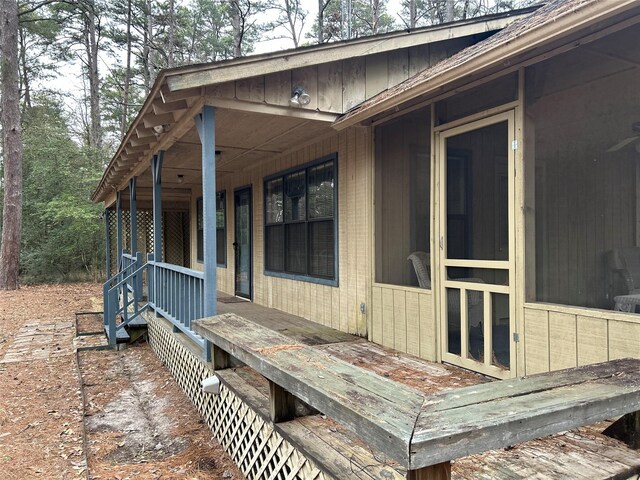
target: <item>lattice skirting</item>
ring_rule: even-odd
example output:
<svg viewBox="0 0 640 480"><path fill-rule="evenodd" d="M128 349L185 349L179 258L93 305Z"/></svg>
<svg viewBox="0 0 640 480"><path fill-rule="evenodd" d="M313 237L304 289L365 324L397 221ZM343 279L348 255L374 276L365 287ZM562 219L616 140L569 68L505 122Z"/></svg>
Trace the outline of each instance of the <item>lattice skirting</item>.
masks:
<svg viewBox="0 0 640 480"><path fill-rule="evenodd" d="M194 404L214 435L242 472L248 479L283 480L327 480L331 478L282 437L273 427L270 421L259 415L238 396L222 383L219 396L202 393L201 381L214 373L210 367L174 336L170 329L159 319L152 315L147 315L149 339L150 344L158 357L170 371L179 385Z"/></svg>

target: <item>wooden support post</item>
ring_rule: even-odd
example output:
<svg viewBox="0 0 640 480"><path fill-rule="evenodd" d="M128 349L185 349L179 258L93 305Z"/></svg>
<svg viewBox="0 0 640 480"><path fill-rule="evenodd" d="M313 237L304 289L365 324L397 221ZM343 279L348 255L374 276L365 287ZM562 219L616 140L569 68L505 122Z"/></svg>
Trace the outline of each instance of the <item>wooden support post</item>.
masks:
<svg viewBox="0 0 640 480"><path fill-rule="evenodd" d="M137 181L137 177L133 176L129 181L130 209L130 251L132 255L136 255L137 251Z"/></svg>
<svg viewBox="0 0 640 480"><path fill-rule="evenodd" d="M111 276L111 242L110 219L110 210L106 208L104 212L105 226L105 273L107 281Z"/></svg>
<svg viewBox="0 0 640 480"><path fill-rule="evenodd" d="M120 272L122 259L123 249L123 236L122 213L121 196L121 192L118 191L116 194L116 211L117 245L117 264L116 268L117 272Z"/></svg>
<svg viewBox="0 0 640 480"><path fill-rule="evenodd" d="M212 358L214 370L222 370L231 367L231 357L229 353L216 346L215 344L211 344L212 348Z"/></svg>
<svg viewBox="0 0 640 480"><path fill-rule="evenodd" d="M273 423L283 422L293 420L295 416L295 397L281 386L269 380L270 393L269 402L270 412L270 416Z"/></svg>
<svg viewBox="0 0 640 480"><path fill-rule="evenodd" d="M157 154L152 157L151 163L151 167L153 183L153 232L154 260L157 262L163 262L162 247L162 210L161 187L161 174L164 155L164 151L160 150Z"/></svg>
<svg viewBox="0 0 640 480"><path fill-rule="evenodd" d="M421 468L416 470L408 470L406 478L409 480L451 480L451 463L448 461L446 462Z"/></svg>
<svg viewBox="0 0 640 480"><path fill-rule="evenodd" d="M637 411L624 415L602 432L606 435L626 443L629 447L636 450L640 450L640 411Z"/></svg>
<svg viewBox="0 0 640 480"><path fill-rule="evenodd" d="M203 215L204 291L204 316L207 317L216 315L217 309L217 277L216 214L216 177L215 146L215 109L210 106L204 106L201 114L195 116L194 120L200 139L202 147L202 181Z"/></svg>

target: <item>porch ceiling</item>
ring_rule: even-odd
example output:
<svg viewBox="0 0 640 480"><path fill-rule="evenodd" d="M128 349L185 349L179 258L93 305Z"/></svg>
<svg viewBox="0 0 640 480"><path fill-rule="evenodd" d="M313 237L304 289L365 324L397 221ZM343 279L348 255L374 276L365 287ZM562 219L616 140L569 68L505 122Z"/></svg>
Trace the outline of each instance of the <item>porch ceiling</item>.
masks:
<svg viewBox="0 0 640 480"><path fill-rule="evenodd" d="M218 108L216 112L216 127L215 144L216 150L221 152L216 159L216 170L218 177L253 168L290 150L306 144L333 132L330 122L295 117L237 110ZM171 144L166 146L162 172L163 198L178 202L189 202L192 188L201 186L201 142L191 117L182 128L174 124L166 135L173 136ZM105 201L107 207L112 203L116 193L109 195L109 191L123 190L123 202L128 201L126 184L131 176L138 176L137 198L140 209L152 200L152 180L149 161L153 153L161 148L153 148L148 144L148 149L138 153L126 168L113 167L102 190L107 191L95 199ZM171 135L175 130L181 130L185 133Z"/></svg>

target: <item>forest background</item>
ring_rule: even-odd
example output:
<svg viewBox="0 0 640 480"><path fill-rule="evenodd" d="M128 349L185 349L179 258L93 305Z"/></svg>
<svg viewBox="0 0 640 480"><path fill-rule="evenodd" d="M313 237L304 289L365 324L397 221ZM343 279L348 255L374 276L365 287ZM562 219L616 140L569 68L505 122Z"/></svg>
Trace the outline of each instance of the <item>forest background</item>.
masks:
<svg viewBox="0 0 640 480"><path fill-rule="evenodd" d="M90 203L89 196L161 69L189 64L224 60L271 49L291 48L443 23L529 6L535 0L395 0L396 4L385 0L62 0L0 0L2 15L0 42L2 91L0 101L3 147L0 153L0 196L5 199L0 209L3 247L0 252L0 277L11 252L10 240L18 229L15 263L22 283L103 280L105 252L103 206ZM17 12L14 53L10 46L11 12ZM21 142L20 171L16 171L16 148L8 145L17 139ZM21 194L22 206L3 216L17 193ZM13 288L2 277L0 288ZM18 95L11 95L12 78ZM21 222L15 223L16 212L21 212ZM16 136L5 135L10 129Z"/></svg>

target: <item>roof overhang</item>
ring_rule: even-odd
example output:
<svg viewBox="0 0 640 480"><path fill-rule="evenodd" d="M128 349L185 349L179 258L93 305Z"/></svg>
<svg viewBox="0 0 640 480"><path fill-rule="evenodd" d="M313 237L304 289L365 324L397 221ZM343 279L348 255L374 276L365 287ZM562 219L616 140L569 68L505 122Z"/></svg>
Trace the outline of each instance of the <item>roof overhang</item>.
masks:
<svg viewBox="0 0 640 480"><path fill-rule="evenodd" d="M333 125L338 131L356 124L367 123L416 103L425 103L448 93L462 91L488 78L527 66L602 37L615 31L640 23L640 3L636 0L569 0L565 2L555 1L533 13L530 17L518 21L491 37L466 49L405 81L371 98L340 117ZM557 8L550 8L554 3Z"/></svg>

